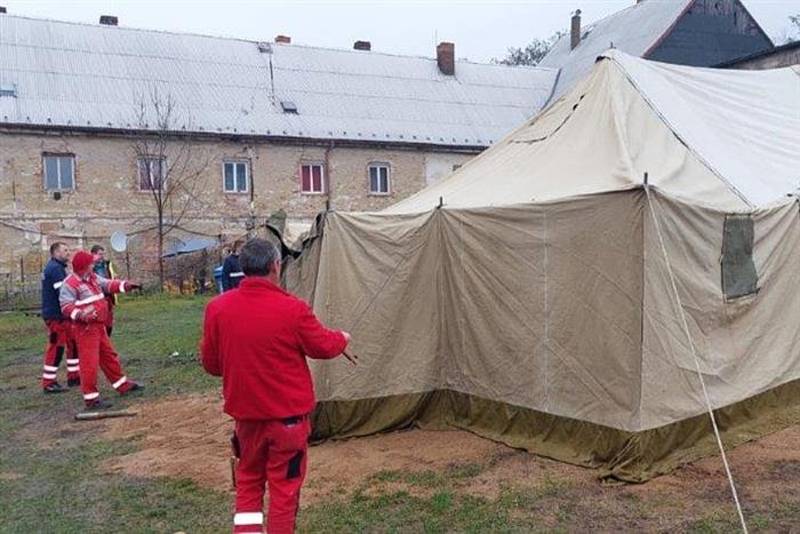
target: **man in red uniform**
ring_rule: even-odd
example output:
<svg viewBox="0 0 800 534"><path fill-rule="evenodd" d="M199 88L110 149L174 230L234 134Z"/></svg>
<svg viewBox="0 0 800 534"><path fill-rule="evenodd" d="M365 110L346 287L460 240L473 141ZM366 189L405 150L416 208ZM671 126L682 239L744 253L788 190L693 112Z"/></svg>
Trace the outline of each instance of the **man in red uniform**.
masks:
<svg viewBox="0 0 800 534"><path fill-rule="evenodd" d="M294 529L301 487L305 478L307 442L310 431L309 415L315 404L313 384L306 358L331 359L343 353L350 339L346 332L330 330L321 324L307 304L279 287L281 264L279 250L265 239L251 239L242 248L239 259L245 278L238 287L213 299L206 308L202 346L202 364L208 373L223 378L224 411L236 420L234 443L238 444L239 462L236 471L236 502L233 533L262 533L265 484L269 485L269 503L267 530L270 534L292 533Z"/></svg>
<svg viewBox="0 0 800 534"><path fill-rule="evenodd" d="M90 410L110 408L111 404L101 399L97 386L98 365L112 386L121 395L144 388L140 384L127 379L122 370L118 355L108 337L106 329L108 305L105 294L114 294L140 288L138 284L122 280L109 280L99 276L93 272L93 256L88 252L79 249L74 255L72 261L73 273L65 279L60 289L60 304L63 315L73 321L72 331L80 356L80 384L86 406Z"/></svg>

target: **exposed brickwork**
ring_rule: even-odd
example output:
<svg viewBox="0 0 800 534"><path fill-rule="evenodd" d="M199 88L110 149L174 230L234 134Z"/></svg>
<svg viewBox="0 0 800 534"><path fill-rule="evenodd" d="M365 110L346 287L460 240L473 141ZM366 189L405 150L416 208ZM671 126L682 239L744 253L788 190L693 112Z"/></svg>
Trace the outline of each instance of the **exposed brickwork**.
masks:
<svg viewBox="0 0 800 534"><path fill-rule="evenodd" d="M107 246L110 234L118 229L135 235L129 256L134 270L140 266L151 272L155 258L152 241L155 211L150 193L139 191L133 142L123 137L69 133L37 134L0 131L0 237L5 245L0 252L0 277L13 284L13 279L19 278L19 258L35 272L48 247L55 239L66 240L74 246L89 246L97 241ZM183 229L203 235L222 235L224 239L244 234L250 214L251 193L223 193L223 164L226 159L250 161L253 204L257 221L262 222L275 210L284 209L292 220L310 220L324 208L329 197L332 208L340 210L378 210L402 199L424 187L432 172L469 159L471 155L365 146L361 148L287 145L262 141L198 140L191 145L193 160L198 161L202 171L197 179L190 210L181 225ZM42 153L75 154L75 190L63 193L58 201L43 188ZM326 178L330 195L307 195L301 193L300 165L305 162L326 164ZM371 162L388 163L391 169L391 191L388 196L369 195L368 167ZM175 229L174 239L187 234ZM430 165L432 161L441 160L441 165ZM125 258L116 257L121 266Z"/></svg>

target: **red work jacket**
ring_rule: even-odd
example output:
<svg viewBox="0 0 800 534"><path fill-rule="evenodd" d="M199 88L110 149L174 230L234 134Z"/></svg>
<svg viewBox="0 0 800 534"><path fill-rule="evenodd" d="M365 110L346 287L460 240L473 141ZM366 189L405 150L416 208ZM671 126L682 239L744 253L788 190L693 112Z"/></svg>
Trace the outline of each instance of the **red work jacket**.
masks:
<svg viewBox="0 0 800 534"><path fill-rule="evenodd" d="M98 275L93 272L81 277L74 273L68 276L60 287L59 300L63 316L68 317L74 321L81 312L90 311L96 311L96 316L92 319L87 319L82 322L107 324L109 314L109 306L106 300L106 294L124 293L130 289L130 282L121 280L109 280Z"/></svg>
<svg viewBox="0 0 800 534"><path fill-rule="evenodd" d="M206 306L201 351L203 365L207 372L223 378L224 411L236 420L254 420L279 419L308 414L314 409L315 400L312 379L306 358L331 359L342 353L346 347L346 340L341 332L328 329L321 324L307 304L263 277L246 277L237 288L216 297Z"/></svg>

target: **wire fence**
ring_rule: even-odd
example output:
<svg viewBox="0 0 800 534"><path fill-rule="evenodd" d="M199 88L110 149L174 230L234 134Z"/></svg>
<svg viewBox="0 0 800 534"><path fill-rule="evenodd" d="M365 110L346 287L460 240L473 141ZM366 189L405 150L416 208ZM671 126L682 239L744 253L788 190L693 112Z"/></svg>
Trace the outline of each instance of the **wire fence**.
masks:
<svg viewBox="0 0 800 534"><path fill-rule="evenodd" d="M170 293L212 293L217 291L217 283L214 276L214 270L221 262L224 255L221 247L183 255L165 258L164 264L165 280L163 289ZM14 271L0 273L0 311L37 311L41 304L41 278L45 263L45 257L28 256L19 259ZM123 278L129 278L145 283L149 291L158 291L158 257L150 249L127 254L114 255L112 259L116 266L116 276Z"/></svg>
<svg viewBox="0 0 800 534"><path fill-rule="evenodd" d="M44 264L43 258L34 256L20 257L17 268L9 272L0 273L0 310L24 310L37 308L40 304L41 284L41 275Z"/></svg>

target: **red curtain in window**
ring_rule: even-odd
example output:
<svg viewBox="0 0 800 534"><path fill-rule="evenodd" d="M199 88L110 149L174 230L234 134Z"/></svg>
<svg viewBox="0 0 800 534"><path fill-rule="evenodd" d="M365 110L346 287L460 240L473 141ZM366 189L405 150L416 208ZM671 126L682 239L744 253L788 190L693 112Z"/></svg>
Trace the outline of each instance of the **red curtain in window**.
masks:
<svg viewBox="0 0 800 534"><path fill-rule="evenodd" d="M144 159L139 159L139 186L140 190L144 191L153 189L151 188L150 178L148 160Z"/></svg>
<svg viewBox="0 0 800 534"><path fill-rule="evenodd" d="M311 167L307 165L303 165L301 168L301 181L302 191L307 192L312 192L311 185Z"/></svg>
<svg viewBox="0 0 800 534"><path fill-rule="evenodd" d="M313 192L322 192L322 167L318 165L312 166L313 184Z"/></svg>

